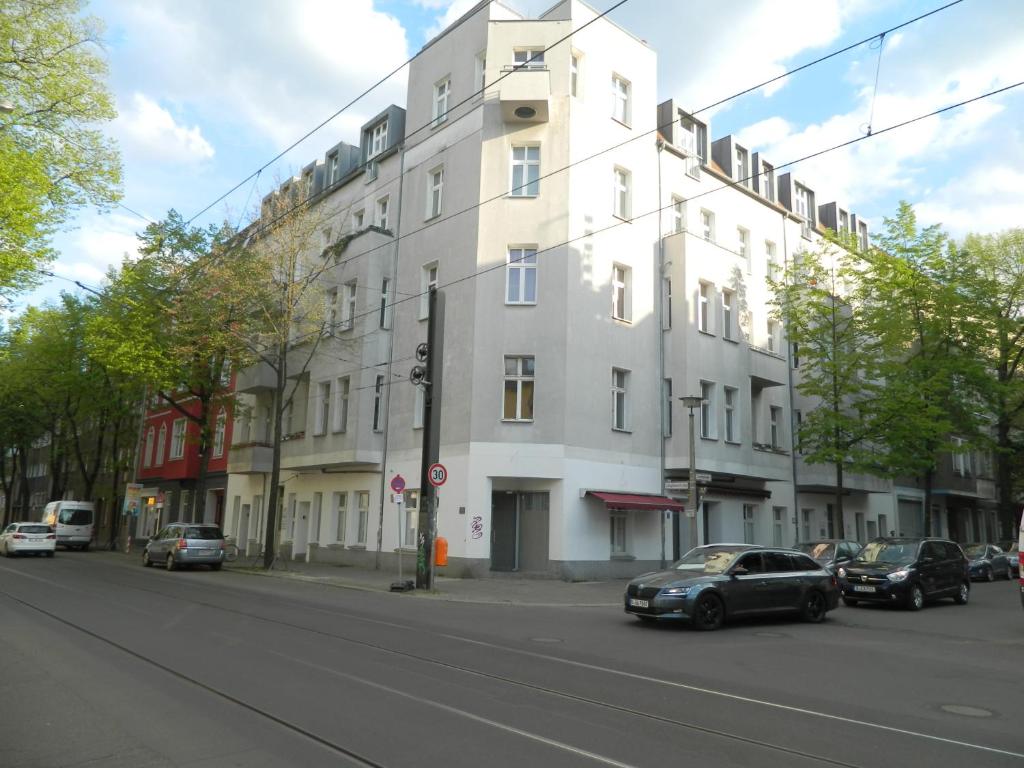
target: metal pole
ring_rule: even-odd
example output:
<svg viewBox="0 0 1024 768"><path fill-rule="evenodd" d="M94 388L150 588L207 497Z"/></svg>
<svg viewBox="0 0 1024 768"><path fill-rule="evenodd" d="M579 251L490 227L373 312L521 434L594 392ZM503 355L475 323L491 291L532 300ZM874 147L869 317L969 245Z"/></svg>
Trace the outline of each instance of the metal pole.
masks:
<svg viewBox="0 0 1024 768"><path fill-rule="evenodd" d="M696 477L695 440L694 415L692 404L689 408L689 480L688 495L691 507L690 514L690 527L691 548L698 546L697 503L698 499Z"/></svg>

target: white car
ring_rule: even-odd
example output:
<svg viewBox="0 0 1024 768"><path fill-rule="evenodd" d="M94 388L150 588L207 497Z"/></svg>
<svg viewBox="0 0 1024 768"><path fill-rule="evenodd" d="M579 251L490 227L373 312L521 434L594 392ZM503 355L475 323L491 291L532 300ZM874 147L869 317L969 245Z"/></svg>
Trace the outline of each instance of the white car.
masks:
<svg viewBox="0 0 1024 768"><path fill-rule="evenodd" d="M23 522L17 522L9 525L0 535L0 550L7 557L23 554L44 554L48 557L53 557L56 549L56 534L50 526L41 523Z"/></svg>

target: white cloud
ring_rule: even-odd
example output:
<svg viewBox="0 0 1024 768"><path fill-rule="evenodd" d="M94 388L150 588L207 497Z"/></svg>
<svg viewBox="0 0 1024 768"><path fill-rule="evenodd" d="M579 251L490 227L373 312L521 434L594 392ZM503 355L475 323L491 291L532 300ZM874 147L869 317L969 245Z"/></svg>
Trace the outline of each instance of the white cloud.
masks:
<svg viewBox="0 0 1024 768"><path fill-rule="evenodd" d="M110 265L119 265L125 257L138 258L138 240L136 234L140 229L139 220L119 213L93 218L69 236L73 247L64 249L64 255L50 267L55 274L67 280L78 280L91 287L98 287L105 278Z"/></svg>
<svg viewBox="0 0 1024 768"><path fill-rule="evenodd" d="M133 93L128 107L122 107L115 127L115 131L128 151L141 152L147 161L166 162L192 162L211 159L214 155L214 149L203 136L198 126L187 127L178 123L170 113L155 101L141 93Z"/></svg>

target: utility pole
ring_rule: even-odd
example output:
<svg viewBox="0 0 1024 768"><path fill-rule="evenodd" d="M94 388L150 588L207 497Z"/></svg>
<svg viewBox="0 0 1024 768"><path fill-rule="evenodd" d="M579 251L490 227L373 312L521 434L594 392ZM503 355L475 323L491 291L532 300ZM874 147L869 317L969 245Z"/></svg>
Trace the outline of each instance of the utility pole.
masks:
<svg viewBox="0 0 1024 768"><path fill-rule="evenodd" d="M416 588L430 590L433 585L433 553L436 534L436 490L429 479L429 468L439 459L443 355L444 297L433 286L429 293L428 339L426 344L425 367L414 367L411 377L413 383L424 387L424 425L421 461L420 502L418 517Z"/></svg>

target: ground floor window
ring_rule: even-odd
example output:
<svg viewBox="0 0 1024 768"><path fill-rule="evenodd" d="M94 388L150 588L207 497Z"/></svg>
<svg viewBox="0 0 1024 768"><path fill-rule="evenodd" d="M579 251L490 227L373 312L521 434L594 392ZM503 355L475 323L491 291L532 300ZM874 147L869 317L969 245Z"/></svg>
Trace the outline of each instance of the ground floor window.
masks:
<svg viewBox="0 0 1024 768"><path fill-rule="evenodd" d="M751 504L743 504L743 527L744 543L753 544L755 541L755 505Z"/></svg>
<svg viewBox="0 0 1024 768"><path fill-rule="evenodd" d="M357 491L358 507L358 519L357 544L364 546L366 545L367 537L368 520L370 499L370 495L368 491Z"/></svg>
<svg viewBox="0 0 1024 768"><path fill-rule="evenodd" d="M627 554L627 514L619 512L613 512L610 517L610 542L612 555L622 555Z"/></svg>
<svg viewBox="0 0 1024 768"><path fill-rule="evenodd" d="M783 530L786 508L784 507L773 507L773 546L779 547L783 546Z"/></svg>

